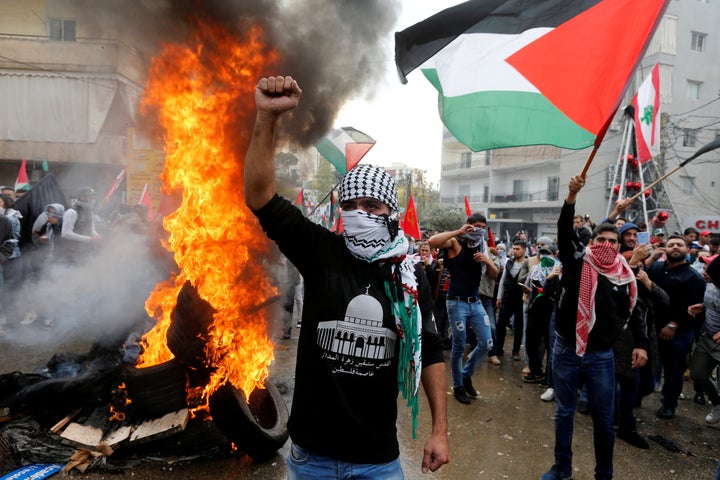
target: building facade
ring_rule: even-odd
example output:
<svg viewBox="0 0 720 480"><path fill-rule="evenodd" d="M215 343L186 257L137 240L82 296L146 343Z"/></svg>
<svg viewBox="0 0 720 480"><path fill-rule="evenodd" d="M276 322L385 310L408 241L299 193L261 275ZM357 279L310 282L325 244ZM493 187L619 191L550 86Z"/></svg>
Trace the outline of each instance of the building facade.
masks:
<svg viewBox="0 0 720 480"><path fill-rule="evenodd" d="M31 186L43 175L43 165L55 174L68 197L80 186L89 185L101 190L108 187L127 161L129 145L148 143L140 138L128 138L138 121L138 103L142 93L155 43L138 34L138 23L124 22L124 17L108 9L88 7L88 2L69 0L4 0L0 5L0 100L3 107L0 111L0 184L13 185L22 159L27 160ZM146 2L137 2L139 8Z"/></svg>

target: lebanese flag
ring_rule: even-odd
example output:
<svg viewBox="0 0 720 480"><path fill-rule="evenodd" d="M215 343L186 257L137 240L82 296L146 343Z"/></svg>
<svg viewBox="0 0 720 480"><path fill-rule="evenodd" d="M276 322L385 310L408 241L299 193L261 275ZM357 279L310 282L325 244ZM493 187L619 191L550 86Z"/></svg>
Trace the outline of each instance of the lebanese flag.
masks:
<svg viewBox="0 0 720 480"><path fill-rule="evenodd" d="M644 80L637 92L633 97L631 102L634 108L634 123L637 146L637 158L641 163L649 160L660 153L660 95L659 72L659 66L657 63L651 71L650 75Z"/></svg>
<svg viewBox="0 0 720 480"><path fill-rule="evenodd" d="M29 184L27 175L26 164L26 160L23 159L17 176L14 188L15 192L16 191L21 188L29 189Z"/></svg>
<svg viewBox="0 0 720 480"><path fill-rule="evenodd" d="M470 217L472 214L472 209L470 205L469 200L467 195L465 195L464 198L464 204L465 208L466 216Z"/></svg>
<svg viewBox="0 0 720 480"><path fill-rule="evenodd" d="M138 205L145 205L148 210L147 218L148 222L152 222L154 220L153 209L150 193L148 188L148 184L145 184L143 191L138 202Z"/></svg>
<svg viewBox="0 0 720 480"><path fill-rule="evenodd" d="M374 145L375 141L372 137L352 127L345 127L333 130L316 145L317 151L327 160L343 175L356 166L365 155Z"/></svg>
<svg viewBox="0 0 720 480"><path fill-rule="evenodd" d="M408 73L418 67L438 91L440 116L448 130L461 142L474 151L516 146L548 144L571 149L581 149L592 145L612 117L635 69L660 20L669 0L552 0L525 2L510 0L472 0L443 11L401 32L396 33L396 63L403 82Z"/></svg>
<svg viewBox="0 0 720 480"><path fill-rule="evenodd" d="M401 228L403 232L416 240L420 240L422 237L419 225L419 222L413 196L411 194L409 198L405 214L401 222Z"/></svg>

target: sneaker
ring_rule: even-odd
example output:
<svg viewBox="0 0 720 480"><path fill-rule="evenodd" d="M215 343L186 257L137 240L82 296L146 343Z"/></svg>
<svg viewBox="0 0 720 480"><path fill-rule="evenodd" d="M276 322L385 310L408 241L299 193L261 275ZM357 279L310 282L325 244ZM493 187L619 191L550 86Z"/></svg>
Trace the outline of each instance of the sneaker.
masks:
<svg viewBox="0 0 720 480"><path fill-rule="evenodd" d="M700 405L706 405L706 400L704 394L700 393L695 393L693 400L694 402Z"/></svg>
<svg viewBox="0 0 720 480"><path fill-rule="evenodd" d="M464 378L463 380L463 384L466 394L470 397L475 398L479 398L480 396L476 389L473 386L472 382L470 378Z"/></svg>
<svg viewBox="0 0 720 480"><path fill-rule="evenodd" d="M714 424L720 422L720 405L713 406L713 407L711 411L705 418L706 423L709 424Z"/></svg>
<svg viewBox="0 0 720 480"><path fill-rule="evenodd" d="M635 447L642 449L649 449L649 445L647 441L636 431L624 431L618 430L617 437Z"/></svg>
<svg viewBox="0 0 720 480"><path fill-rule="evenodd" d="M540 480L572 480L572 473L564 473L559 470L555 465L550 470L543 475Z"/></svg>
<svg viewBox="0 0 720 480"><path fill-rule="evenodd" d="M537 374L530 372L532 373L530 373L526 375L521 375L521 377L524 382L531 383L539 383L545 379L545 375L543 373Z"/></svg>
<svg viewBox="0 0 720 480"><path fill-rule="evenodd" d="M493 355L488 358L489 363L490 363L493 365L501 365L501 362L497 355Z"/></svg>
<svg viewBox="0 0 720 480"><path fill-rule="evenodd" d="M589 405L587 401L579 400L577 404L577 411L582 414L586 415L590 413L590 409Z"/></svg>
<svg viewBox="0 0 720 480"><path fill-rule="evenodd" d="M464 388L460 387L456 387L453 392L455 399L464 404L470 404L471 402Z"/></svg>
<svg viewBox="0 0 720 480"><path fill-rule="evenodd" d="M549 402L553 401L555 398L554 389L552 388L547 388L547 389L540 397L542 401Z"/></svg>
<svg viewBox="0 0 720 480"><path fill-rule="evenodd" d="M675 415L675 409L664 406L662 406L656 413L657 418L668 419L672 419ZM720 420L720 416L719 415L718 420Z"/></svg>

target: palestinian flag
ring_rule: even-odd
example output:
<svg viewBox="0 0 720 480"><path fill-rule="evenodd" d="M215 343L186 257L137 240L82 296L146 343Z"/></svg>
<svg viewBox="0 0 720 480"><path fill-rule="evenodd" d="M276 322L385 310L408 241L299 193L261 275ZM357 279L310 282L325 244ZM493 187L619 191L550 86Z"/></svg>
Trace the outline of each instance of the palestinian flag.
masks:
<svg viewBox="0 0 720 480"><path fill-rule="evenodd" d="M358 130L351 127L344 127L332 131L316 145L317 150L326 159L343 175L356 166L364 156L372 147L375 143L374 139L368 135Z"/></svg>
<svg viewBox="0 0 720 480"><path fill-rule="evenodd" d="M634 108L634 124L637 146L637 152L638 160L642 163L647 161L660 154L660 98L659 67L657 63L651 71L650 75L644 80L637 92L632 99L631 103Z"/></svg>
<svg viewBox="0 0 720 480"><path fill-rule="evenodd" d="M514 146L549 144L564 148L579 149L590 146L610 121L669 0L472 0L441 12L401 32L396 33L396 62L402 81L409 72L418 67L439 92L439 111L444 124L459 141L475 151Z"/></svg>
<svg viewBox="0 0 720 480"><path fill-rule="evenodd" d="M27 173L26 159L23 159L20 166L18 174L15 181L14 190L16 191L19 189L29 189L29 183Z"/></svg>

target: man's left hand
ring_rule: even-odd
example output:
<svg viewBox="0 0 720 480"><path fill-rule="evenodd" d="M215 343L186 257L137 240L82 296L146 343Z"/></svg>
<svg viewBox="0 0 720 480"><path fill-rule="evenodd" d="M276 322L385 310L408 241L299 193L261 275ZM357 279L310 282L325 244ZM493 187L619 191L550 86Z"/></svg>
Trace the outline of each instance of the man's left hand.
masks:
<svg viewBox="0 0 720 480"><path fill-rule="evenodd" d="M424 453L422 463L422 473L434 472L439 469L442 465L449 463L449 445L447 435L439 433L433 433L427 440L424 447Z"/></svg>

